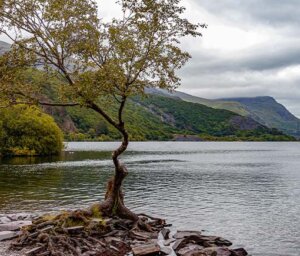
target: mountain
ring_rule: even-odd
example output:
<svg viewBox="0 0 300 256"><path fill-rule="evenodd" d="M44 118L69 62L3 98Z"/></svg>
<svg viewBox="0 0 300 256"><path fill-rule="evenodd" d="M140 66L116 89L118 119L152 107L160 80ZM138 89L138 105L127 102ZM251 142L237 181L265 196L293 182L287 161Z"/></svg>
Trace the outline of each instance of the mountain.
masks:
<svg viewBox="0 0 300 256"><path fill-rule="evenodd" d="M6 52L10 49L10 44L6 43L7 42L0 41L0 55L4 54Z"/></svg>
<svg viewBox="0 0 300 256"><path fill-rule="evenodd" d="M287 136L275 129L270 129L249 117L245 117L229 111L211 108L201 104L186 102L178 98L166 97L159 95L149 95L146 97L135 97L128 102L125 112L125 119L128 130L132 140L235 140L293 140L292 136ZM104 121L99 114L83 108L75 107L66 109L67 116L65 112L55 112L48 109L48 113L53 115L58 124L64 129L67 139L72 140L116 140L120 138L118 132ZM72 123L71 127L76 127L76 131L67 129L62 124L67 117ZM111 114L116 111L116 106L110 102L107 106L106 111Z"/></svg>
<svg viewBox="0 0 300 256"><path fill-rule="evenodd" d="M241 104L249 113L248 117L249 116L260 123L269 127L273 127L293 136L300 136L300 120L288 111L282 104L278 103L275 99L271 97L265 96L266 97L242 98L234 98L222 99L222 101L236 102Z"/></svg>
<svg viewBox="0 0 300 256"><path fill-rule="evenodd" d="M247 110L241 104L237 102L233 102L218 100L212 100L199 97L178 91L169 92L169 91L161 89L157 89L150 88L146 89L146 93L151 94L159 95L163 96L168 97L178 98L188 102L197 103L213 108L218 109L223 109L231 111L236 113L240 115L246 116L249 114Z"/></svg>
<svg viewBox="0 0 300 256"><path fill-rule="evenodd" d="M190 102L202 104L216 109L225 109L234 112L243 116L247 116L252 118L256 121L270 128L275 128L282 131L287 134L293 136L300 137L300 120L292 114L281 104L277 102L274 98L267 96L263 97L243 98L229 98L213 100L206 99L190 95L179 91L169 92L165 90L152 89L148 89L147 93L158 95L164 95L167 97L179 98L185 101Z"/></svg>

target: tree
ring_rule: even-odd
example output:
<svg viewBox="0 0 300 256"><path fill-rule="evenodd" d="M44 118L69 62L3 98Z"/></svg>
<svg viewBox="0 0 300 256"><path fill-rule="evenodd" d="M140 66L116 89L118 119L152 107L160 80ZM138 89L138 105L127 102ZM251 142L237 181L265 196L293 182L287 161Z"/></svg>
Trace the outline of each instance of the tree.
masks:
<svg viewBox="0 0 300 256"><path fill-rule="evenodd" d="M114 177L109 182L104 202L95 206L105 215L115 215L137 221L139 217L124 206L122 183L128 172L125 166L120 162L119 157L127 148L129 141L129 136L123 118L124 108L129 97L136 95L144 94L145 87L157 87L171 90L180 85L180 79L175 72L184 65L191 56L180 48L180 38L188 36L196 37L201 35L198 29L206 25L193 24L186 19L181 17L184 12L185 8L180 5L180 0L122 0L118 1L124 17L105 23L98 19L96 2L89 0L4 0L0 6L2 15L0 19L0 30L13 41L12 49L2 58L0 68L0 89L6 104L36 104L56 106L73 106L80 105L97 112L122 135L122 144L111 154L115 169ZM47 81L53 78L60 79L61 83L50 88L59 95L60 102L53 102L45 101L43 95ZM30 79L24 77L24 69L30 67L41 68L45 73L45 83L36 83ZM118 104L115 115L109 115L106 111L106 105L113 101Z"/></svg>
<svg viewBox="0 0 300 256"><path fill-rule="evenodd" d="M37 107L33 106L18 105L0 110L0 154L7 155L52 155L60 153L63 146L63 136L61 131L54 121L52 117L41 112Z"/></svg>

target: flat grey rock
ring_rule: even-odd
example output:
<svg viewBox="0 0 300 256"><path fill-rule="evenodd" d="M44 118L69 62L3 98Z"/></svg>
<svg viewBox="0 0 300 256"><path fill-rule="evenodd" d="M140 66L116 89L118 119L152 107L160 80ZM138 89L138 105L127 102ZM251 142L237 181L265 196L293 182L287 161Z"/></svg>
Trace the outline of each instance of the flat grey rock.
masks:
<svg viewBox="0 0 300 256"><path fill-rule="evenodd" d="M0 231L0 241L2 241L12 239L16 237L17 237L17 233L12 231Z"/></svg>
<svg viewBox="0 0 300 256"><path fill-rule="evenodd" d="M169 246L174 242L177 240L175 238L171 238L169 239L164 241L163 243L165 246Z"/></svg>
<svg viewBox="0 0 300 256"><path fill-rule="evenodd" d="M0 231L16 231L21 229L22 227L27 226L32 224L32 222L30 221L12 221L14 222L10 222L5 224L0 224Z"/></svg>
<svg viewBox="0 0 300 256"><path fill-rule="evenodd" d="M173 250L171 248L167 247L161 247L161 249L160 250L162 255L168 255L172 254Z"/></svg>
<svg viewBox="0 0 300 256"><path fill-rule="evenodd" d="M147 243L149 244L137 245L133 247L132 246L132 251L134 256L142 256L155 255L159 255L160 251L160 248L158 244L156 243Z"/></svg>
<svg viewBox="0 0 300 256"><path fill-rule="evenodd" d="M0 224L5 224L11 222L11 219L5 216L1 217L0 218Z"/></svg>

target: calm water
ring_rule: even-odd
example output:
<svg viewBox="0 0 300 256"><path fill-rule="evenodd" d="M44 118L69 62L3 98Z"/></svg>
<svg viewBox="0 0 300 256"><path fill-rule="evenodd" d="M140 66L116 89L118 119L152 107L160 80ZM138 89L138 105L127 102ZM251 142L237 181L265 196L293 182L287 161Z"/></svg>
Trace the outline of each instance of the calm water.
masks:
<svg viewBox="0 0 300 256"><path fill-rule="evenodd" d="M300 256L300 143L220 143L186 142L147 142L145 143L131 143L129 151L123 158L127 163L130 172L125 185L127 205L137 212L146 212L164 217L180 229L190 229L205 230L207 234L215 234L223 236L234 242L235 246L245 247L252 255L271 256ZM103 197L106 181L110 177L112 169L109 151L116 147L116 143L69 143L65 152L62 156L54 158L25 158L3 159L0 165L0 213L13 212L42 212L68 208L72 209L86 206Z"/></svg>

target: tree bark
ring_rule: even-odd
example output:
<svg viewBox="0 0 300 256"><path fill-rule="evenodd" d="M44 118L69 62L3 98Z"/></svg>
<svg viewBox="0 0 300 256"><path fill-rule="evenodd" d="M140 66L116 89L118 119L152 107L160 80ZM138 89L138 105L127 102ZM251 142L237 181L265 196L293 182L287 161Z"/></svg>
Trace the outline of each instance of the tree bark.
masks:
<svg viewBox="0 0 300 256"><path fill-rule="evenodd" d="M115 173L113 177L109 181L107 185L107 189L104 202L98 205L100 211L103 215L108 216L117 216L121 218L128 219L135 221L138 221L138 216L127 208L124 203L124 196L122 188L123 181L128 174L126 167L120 162L119 157L127 148L129 143L128 134L124 126L124 123L121 123L119 130L123 137L122 143L112 154L112 158L115 168Z"/></svg>

